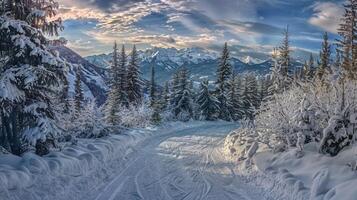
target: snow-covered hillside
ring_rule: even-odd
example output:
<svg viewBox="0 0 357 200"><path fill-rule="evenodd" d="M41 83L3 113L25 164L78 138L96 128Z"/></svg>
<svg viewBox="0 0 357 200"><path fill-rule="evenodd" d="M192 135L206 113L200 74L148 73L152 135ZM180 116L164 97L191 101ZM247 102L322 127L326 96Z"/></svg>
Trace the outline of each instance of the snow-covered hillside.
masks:
<svg viewBox="0 0 357 200"><path fill-rule="evenodd" d="M91 99L95 98L98 104L103 104L106 99L106 94L108 90L107 81L107 70L104 70L92 64L83 58L78 54L72 50L64 46L52 46L51 49L59 52L59 56L64 59L68 62L75 65L70 65L69 70L68 76L69 86L69 90L70 96L74 96L74 91L75 71L74 67L81 66L82 72L81 80L83 86L84 94L87 99Z"/></svg>

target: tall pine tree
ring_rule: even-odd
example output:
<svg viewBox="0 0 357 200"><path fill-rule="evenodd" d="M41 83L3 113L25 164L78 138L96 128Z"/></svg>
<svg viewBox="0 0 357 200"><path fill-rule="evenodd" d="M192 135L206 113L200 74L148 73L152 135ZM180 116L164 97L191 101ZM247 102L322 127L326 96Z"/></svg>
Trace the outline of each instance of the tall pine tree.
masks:
<svg viewBox="0 0 357 200"><path fill-rule="evenodd" d="M346 71L349 78L356 79L357 77L357 0L348 0L344 6L345 8L345 12L343 17L341 20L340 29L339 27L338 32L341 37L338 41L339 51L342 52L342 68Z"/></svg>
<svg viewBox="0 0 357 200"><path fill-rule="evenodd" d="M116 125L118 122L118 118L117 114L119 111L121 105L120 104L120 83L118 55L118 49L116 41L113 48L113 59L111 69L111 78L110 83L111 87L108 96L106 103L105 113L105 117L108 124L112 125Z"/></svg>
<svg viewBox="0 0 357 200"><path fill-rule="evenodd" d="M75 114L77 118L80 114L83 108L83 103L84 99L82 87L81 80L81 67L82 66L78 65L75 70L76 70L75 89L75 96L74 98Z"/></svg>
<svg viewBox="0 0 357 200"><path fill-rule="evenodd" d="M222 55L220 59L219 64L217 71L216 92L217 98L219 102L219 118L227 121L231 121L232 120L231 111L230 112L231 105L229 101L229 81L231 80L232 72L232 67L230 63L230 56L227 43L225 43L223 50Z"/></svg>
<svg viewBox="0 0 357 200"><path fill-rule="evenodd" d="M141 79L140 76L141 75L138 62L139 62L138 57L138 55L135 44L134 46L131 55L129 64L128 68L127 79L127 84L128 84L127 88L128 98L129 102L134 104L135 105L139 105L142 101L142 86L143 84Z"/></svg>
<svg viewBox="0 0 357 200"><path fill-rule="evenodd" d="M178 80L177 84L174 89L175 90L174 94L174 98L173 102L175 103L173 106L173 112L176 117L180 120L184 121L189 120L193 118L193 110L192 103L193 105L192 98L192 91L190 90L189 71L184 67L182 67L179 72L178 75Z"/></svg>
<svg viewBox="0 0 357 200"><path fill-rule="evenodd" d="M0 55L5 58L1 63L0 80L0 108L1 106L0 115L1 122L0 131L0 144L14 154L21 154L24 141L36 146L36 152L42 155L48 151L38 152L37 145L47 139L56 137L59 132L56 119L59 112L54 108L55 104L54 99L60 99L63 91L67 72L65 63L51 52L47 47L49 42L42 33L50 33L46 27L43 31L38 30L38 25L30 16L34 11L45 14L40 18L48 20L47 11L42 3L35 8L31 3L35 1L20 1L24 4L19 4L19 1L6 1L6 11L0 11L9 13L9 16L0 16Z"/></svg>
<svg viewBox="0 0 357 200"><path fill-rule="evenodd" d="M218 116L217 114L219 109L218 104L219 103L215 96L213 95L211 91L209 91L208 84L208 80L203 80L200 85L200 89L196 102L198 105L198 118L201 120L216 120Z"/></svg>
<svg viewBox="0 0 357 200"><path fill-rule="evenodd" d="M326 75L327 73L331 73L330 63L331 61L331 47L328 41L328 35L326 31L323 36L323 39L322 48L320 52L320 64L318 68L317 74L319 79L322 80L325 74Z"/></svg>
<svg viewBox="0 0 357 200"><path fill-rule="evenodd" d="M122 48L121 53L119 57L118 75L118 90L120 105L123 106L127 107L129 106L128 93L128 87L127 82L128 84L127 75L127 56L125 51L125 47L123 44Z"/></svg>

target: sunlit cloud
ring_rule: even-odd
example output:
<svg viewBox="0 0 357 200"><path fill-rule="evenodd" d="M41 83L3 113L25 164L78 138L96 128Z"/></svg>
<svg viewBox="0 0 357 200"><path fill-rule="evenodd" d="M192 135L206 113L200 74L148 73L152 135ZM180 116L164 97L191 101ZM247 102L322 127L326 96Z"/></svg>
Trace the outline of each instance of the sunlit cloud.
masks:
<svg viewBox="0 0 357 200"><path fill-rule="evenodd" d="M289 0L223 0L219 1L213 0L123 0L63 0L61 4L61 17L66 21L74 20L79 21L87 21L95 24L90 27L81 25L76 29L83 37L83 42L90 41L86 46L93 46L92 50L87 47L81 47L77 37L73 36L73 30L65 30L64 34L68 37L71 47L77 50L84 55L93 54L98 52L111 50L114 41L124 44L138 44L138 48L157 47L169 47L182 48L199 46L210 48L210 46L222 44L227 41L233 44L255 46L278 45L281 38L283 28L289 24L294 33L292 45L304 48L316 49L320 42L321 29L334 33L341 13L341 8L338 1L318 3L308 0L299 1ZM314 36L315 32L320 34Z"/></svg>
<svg viewBox="0 0 357 200"><path fill-rule="evenodd" d="M324 30L333 33L337 33L338 28L340 23L340 20L344 12L344 10L342 6L334 3L328 2L319 2L313 5L313 7L314 15L309 19L309 23L318 27L319 27Z"/></svg>

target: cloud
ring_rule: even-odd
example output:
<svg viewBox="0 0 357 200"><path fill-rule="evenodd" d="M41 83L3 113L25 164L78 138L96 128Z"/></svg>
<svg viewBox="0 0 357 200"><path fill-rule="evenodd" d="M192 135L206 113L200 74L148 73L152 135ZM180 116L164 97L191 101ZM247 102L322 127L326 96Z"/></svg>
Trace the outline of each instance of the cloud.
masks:
<svg viewBox="0 0 357 200"><path fill-rule="evenodd" d="M337 33L337 31L339 27L341 17L343 16L344 10L342 6L335 3L329 2L319 2L313 5L313 7L314 15L307 21L311 24L331 33Z"/></svg>

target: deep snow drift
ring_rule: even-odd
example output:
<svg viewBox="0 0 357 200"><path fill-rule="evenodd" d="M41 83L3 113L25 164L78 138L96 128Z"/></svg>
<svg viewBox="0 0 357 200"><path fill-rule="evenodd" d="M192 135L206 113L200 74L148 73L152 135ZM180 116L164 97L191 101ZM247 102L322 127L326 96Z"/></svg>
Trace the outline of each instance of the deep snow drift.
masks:
<svg viewBox="0 0 357 200"><path fill-rule="evenodd" d="M54 152L42 158L28 152L24 157L6 156L0 156L0 174L1 188L0 199L95 199L99 200L118 199L147 199L151 200L164 199L215 199L219 200L226 199L270 199L269 194L258 188L247 184L245 178L237 175L235 171L235 163L223 156L223 144L227 133L237 128L237 124L222 122L191 122L189 123L174 123L156 130L150 129L135 130L119 135L113 135L105 138L94 140L79 140L78 145L69 145L60 152Z"/></svg>
<svg viewBox="0 0 357 200"><path fill-rule="evenodd" d="M318 143L310 143L304 146L303 157L297 156L298 150L293 148L285 152L272 153L264 143L258 141L258 147L254 156L249 155L249 150L252 149L253 144L257 142L254 137L241 131L237 130L232 132L226 137L225 144L225 152L231 159L237 163L236 169L241 174L249 178L252 184L272 191L271 195L280 198L292 200L351 200L355 200L357 196L356 183L357 185L357 173L355 170L356 164L357 146L355 145L342 151L337 157L332 157L318 153Z"/></svg>

